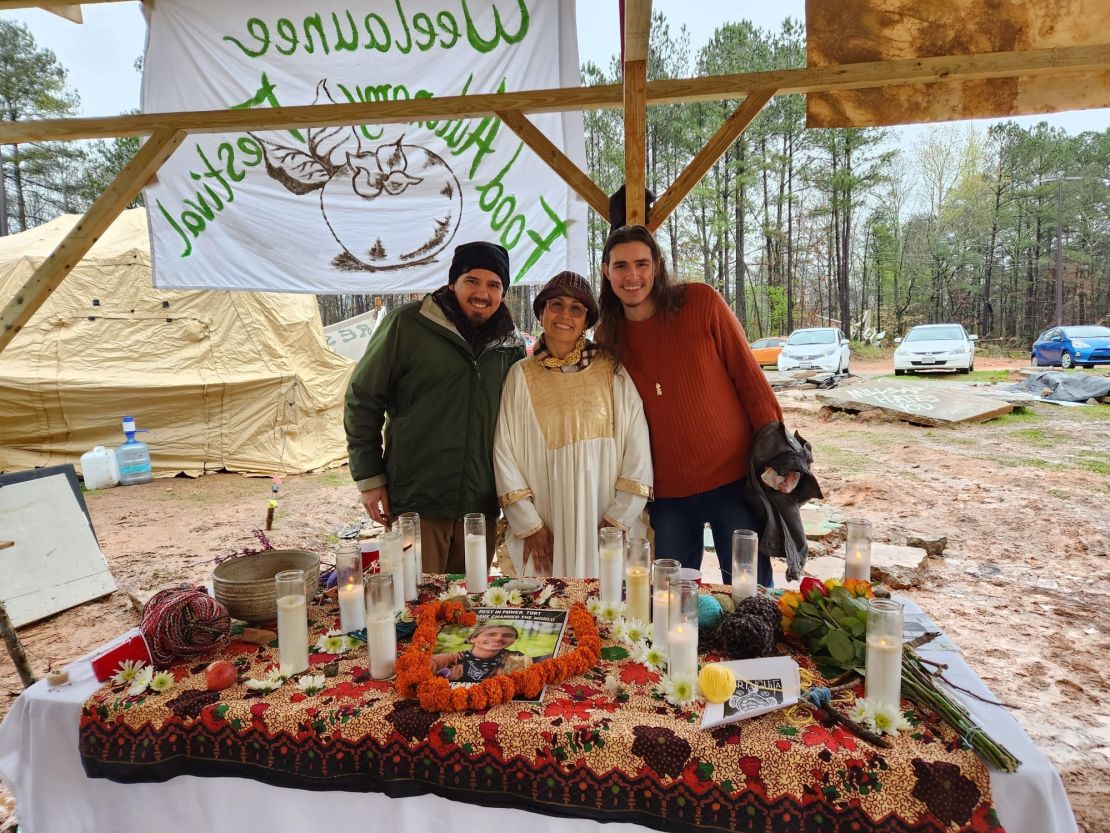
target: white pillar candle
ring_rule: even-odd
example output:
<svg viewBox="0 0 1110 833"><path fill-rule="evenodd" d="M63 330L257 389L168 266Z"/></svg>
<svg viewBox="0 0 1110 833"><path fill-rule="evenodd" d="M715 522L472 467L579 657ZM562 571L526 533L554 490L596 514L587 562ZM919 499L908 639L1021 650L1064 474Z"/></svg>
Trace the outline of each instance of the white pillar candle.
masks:
<svg viewBox="0 0 1110 833"><path fill-rule="evenodd" d="M405 610L405 586L403 544L403 539L400 530L395 527L379 535L379 572L393 576L393 588L394 608L397 613Z"/></svg>
<svg viewBox="0 0 1110 833"><path fill-rule="evenodd" d="M629 566L625 572L627 613L628 618L636 619L643 623L647 624L649 620L649 598L650 592L648 570L643 566Z"/></svg>
<svg viewBox="0 0 1110 833"><path fill-rule="evenodd" d="M844 579L856 579L870 581L871 565L871 525L868 520L858 519L847 519L845 524L846 532L845 565Z"/></svg>
<svg viewBox="0 0 1110 833"><path fill-rule="evenodd" d="M486 560L486 542L484 534L475 534L467 533L464 538L466 579L466 585L468 593L478 593L486 591L488 584L488 570Z"/></svg>
<svg viewBox="0 0 1110 833"><path fill-rule="evenodd" d="M734 602L738 602L755 594L756 590L756 578L753 573L746 571L734 572L732 576L732 597Z"/></svg>
<svg viewBox="0 0 1110 833"><path fill-rule="evenodd" d="M295 595L285 596L277 599L277 618L279 649L279 670L282 675L288 677L306 670L309 665L308 651L307 606L303 593Z"/></svg>
<svg viewBox="0 0 1110 833"><path fill-rule="evenodd" d="M623 545L618 541L614 544L606 544L599 549L600 573L600 598L603 603L607 604L611 603L616 604L621 601L622 593L622 581L624 569L624 554Z"/></svg>
<svg viewBox="0 0 1110 833"><path fill-rule="evenodd" d="M696 628L685 622L681 622L671 627L667 632L668 654L668 675L673 679L680 677L696 678L697 674L697 658L698 636Z"/></svg>
<svg viewBox="0 0 1110 833"><path fill-rule="evenodd" d="M652 616L653 630L656 635L657 641L663 642L663 636L668 632L669 626L669 598L667 589L660 590L656 589L653 593L652 600L653 604L652 611Z"/></svg>
<svg viewBox="0 0 1110 833"><path fill-rule="evenodd" d="M404 598L406 602L416 601L418 597L418 587L420 572L420 565L418 545L414 544L403 551Z"/></svg>
<svg viewBox="0 0 1110 833"><path fill-rule="evenodd" d="M900 703L902 656L902 646L901 641L884 636L868 638L866 643L865 678L865 693L868 701L898 708Z"/></svg>
<svg viewBox="0 0 1110 833"><path fill-rule="evenodd" d="M371 618L367 623L367 641L369 656L371 677L376 680L387 679L394 675L397 656L396 630L393 615Z"/></svg>
<svg viewBox="0 0 1110 833"><path fill-rule="evenodd" d="M365 601L364 590L361 584L350 583L339 588L338 595L340 614L340 626L342 631L346 633L360 630L365 627Z"/></svg>

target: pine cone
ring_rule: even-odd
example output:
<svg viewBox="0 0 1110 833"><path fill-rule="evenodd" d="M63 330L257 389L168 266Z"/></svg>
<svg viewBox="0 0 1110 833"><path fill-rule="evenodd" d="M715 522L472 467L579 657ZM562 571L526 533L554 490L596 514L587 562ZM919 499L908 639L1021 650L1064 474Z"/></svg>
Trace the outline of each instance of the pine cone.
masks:
<svg viewBox="0 0 1110 833"><path fill-rule="evenodd" d="M737 613L726 617L719 628L719 636L723 652L731 659L743 659L767 656L773 652L775 639L773 627L761 617Z"/></svg>

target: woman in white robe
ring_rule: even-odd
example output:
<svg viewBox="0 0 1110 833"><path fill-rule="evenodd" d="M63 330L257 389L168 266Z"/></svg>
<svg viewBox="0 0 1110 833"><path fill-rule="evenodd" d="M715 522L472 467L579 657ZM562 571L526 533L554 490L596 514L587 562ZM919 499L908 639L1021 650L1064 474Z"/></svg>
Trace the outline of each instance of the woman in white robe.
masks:
<svg viewBox="0 0 1110 833"><path fill-rule="evenodd" d="M505 543L519 575L548 575L579 578L599 576L598 530L605 525L620 528L630 537L645 537L644 510L651 493L652 471L648 430L639 394L629 375L609 353L586 339L585 332L597 319L597 306L586 279L567 271L551 279L532 304L545 332L533 355L512 366L504 384L494 445L494 466L499 500L509 525Z"/></svg>

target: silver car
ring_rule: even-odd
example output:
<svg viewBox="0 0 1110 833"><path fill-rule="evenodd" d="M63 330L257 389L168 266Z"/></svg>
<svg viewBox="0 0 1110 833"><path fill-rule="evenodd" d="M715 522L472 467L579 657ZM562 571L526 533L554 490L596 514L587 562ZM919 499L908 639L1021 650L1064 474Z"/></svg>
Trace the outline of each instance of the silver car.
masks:
<svg viewBox="0 0 1110 833"><path fill-rule="evenodd" d="M926 370L953 369L960 373L970 373L974 368L975 343L978 335L968 335L960 324L932 324L914 326L904 338L895 339L894 367L896 375Z"/></svg>
<svg viewBox="0 0 1110 833"><path fill-rule="evenodd" d="M849 371L850 357L849 341L843 335L838 327L797 329L790 335L779 356L777 366L779 371L786 372L797 370L822 370L833 373L845 373Z"/></svg>

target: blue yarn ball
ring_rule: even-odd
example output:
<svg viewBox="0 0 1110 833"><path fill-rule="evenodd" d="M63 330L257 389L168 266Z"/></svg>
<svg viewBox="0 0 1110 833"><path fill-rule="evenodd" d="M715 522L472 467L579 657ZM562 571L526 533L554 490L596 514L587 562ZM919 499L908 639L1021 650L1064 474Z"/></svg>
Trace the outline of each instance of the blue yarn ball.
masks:
<svg viewBox="0 0 1110 833"><path fill-rule="evenodd" d="M709 630L715 629L720 623L723 617L723 610L719 601L711 595L704 594L700 594L698 605L698 620L699 628Z"/></svg>

